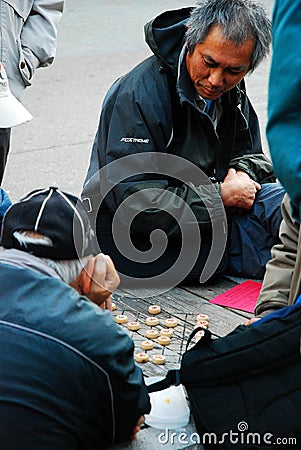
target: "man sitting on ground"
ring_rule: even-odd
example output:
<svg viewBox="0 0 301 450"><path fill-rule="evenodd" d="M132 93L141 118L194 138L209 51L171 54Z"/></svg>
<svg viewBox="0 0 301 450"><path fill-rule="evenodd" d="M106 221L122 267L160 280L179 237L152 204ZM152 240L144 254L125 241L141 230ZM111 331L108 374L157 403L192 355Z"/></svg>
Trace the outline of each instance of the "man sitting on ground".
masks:
<svg viewBox="0 0 301 450"><path fill-rule="evenodd" d="M148 279L156 278L156 284L169 278L199 280L200 274L208 268L205 279L225 271L233 275L257 278L263 276L266 262L270 259L270 249L277 242L281 216L280 205L285 191L275 181L272 165L262 150L258 119L247 94L244 77L256 68L269 51L270 37L270 22L261 6L246 0L202 0L196 7L164 12L144 26L146 40L153 54L115 82L109 90L103 103L98 131L94 142L90 165L82 197L92 214L97 215L96 228L101 248L112 256L123 281L132 277L141 278L144 288ZM186 255L181 264L175 264L182 254ZM133 246L125 246L128 242L132 239ZM215 233L218 237L214 246Z"/></svg>

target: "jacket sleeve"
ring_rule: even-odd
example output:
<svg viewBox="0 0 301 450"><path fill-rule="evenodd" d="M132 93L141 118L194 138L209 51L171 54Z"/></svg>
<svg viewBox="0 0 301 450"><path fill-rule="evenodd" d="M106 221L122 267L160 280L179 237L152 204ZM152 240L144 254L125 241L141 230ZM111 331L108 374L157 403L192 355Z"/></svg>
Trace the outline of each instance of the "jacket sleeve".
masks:
<svg viewBox="0 0 301 450"><path fill-rule="evenodd" d="M171 159L168 167L162 163L161 154L167 155L166 149L172 130L172 115L167 83L161 85L156 80L152 80L152 85L157 87L149 93L142 77L130 87L128 83L115 84L111 89L104 102L98 132L93 147L91 163L95 168L89 167L90 177L97 167L102 168L107 165L106 178L110 180L113 187L107 198L106 203L111 211L115 212L121 203L126 200L127 208L127 217L123 217L120 209L119 218L128 224L128 217L136 217L132 224L133 229L139 232L149 233L154 229L159 228L165 232L167 236L175 236L179 231L173 218L178 222L184 223L189 222L190 211L192 210L198 224L205 229L210 228L213 221L223 221L225 217L218 184L203 184L197 179L183 182L179 180L181 169L170 154ZM136 155L129 163L125 157ZM118 167L110 164L115 162L119 162ZM89 190L88 183L85 190Z"/></svg>
<svg viewBox="0 0 301 450"><path fill-rule="evenodd" d="M28 80L32 77L34 72L37 67L45 67L52 63L54 59L56 50L57 28L59 21L61 18L64 6L64 1L54 0L34 0L31 11L23 27L21 35L21 41L22 49L29 72Z"/></svg>
<svg viewBox="0 0 301 450"><path fill-rule="evenodd" d="M239 157L234 158L231 160L230 167L234 167L236 170L241 170L247 173L252 179L261 184L264 183L268 183L275 182L276 180L273 169L272 163L266 155L262 153L263 154L250 154Z"/></svg>
<svg viewBox="0 0 301 450"><path fill-rule="evenodd" d="M111 412L110 404L103 405L102 411L94 411L98 421L103 424L107 423L108 431L113 430L113 442L124 441L129 439L140 416L150 412L150 402L148 393L144 382L142 370L134 362L134 342L123 328L115 323L111 313L98 307L84 297L79 297L76 304L76 309L73 313L76 320L75 324L76 336L73 336L73 341L78 340L77 348L82 348L84 341L85 353L108 374L106 385L103 381L103 377L99 377L100 386L95 386L95 392L105 392L110 394L113 404L113 428L110 420ZM72 314L68 310L69 324ZM97 404L102 403L101 397ZM104 399L109 397L105 394ZM77 296L77 292L72 295ZM103 429L103 425L98 428Z"/></svg>
<svg viewBox="0 0 301 450"><path fill-rule="evenodd" d="M272 248L272 259L267 263L266 270L261 291L255 309L255 315L263 316L274 310L279 309L288 305L291 288L291 284L296 263L299 232L299 225L292 217L290 213L290 204L288 196L286 194L282 206L283 220L280 227L280 238L281 242Z"/></svg>
<svg viewBox="0 0 301 450"><path fill-rule="evenodd" d="M114 442L124 441L130 439L135 426L140 416L150 412L150 399L144 381L142 370L134 363L134 345L132 340L120 327L113 323L108 331L107 351L102 348L102 353L101 357L103 365L109 373L114 399L115 433Z"/></svg>
<svg viewBox="0 0 301 450"><path fill-rule="evenodd" d="M237 122L236 136L235 140L233 156L228 167L232 167L238 170L242 170L248 174L251 178L259 183L275 182L275 177L272 164L270 160L263 152L262 148L259 124L257 115L245 91L245 87L243 82L241 96L241 111L243 120ZM246 135L249 138L246 140Z"/></svg>

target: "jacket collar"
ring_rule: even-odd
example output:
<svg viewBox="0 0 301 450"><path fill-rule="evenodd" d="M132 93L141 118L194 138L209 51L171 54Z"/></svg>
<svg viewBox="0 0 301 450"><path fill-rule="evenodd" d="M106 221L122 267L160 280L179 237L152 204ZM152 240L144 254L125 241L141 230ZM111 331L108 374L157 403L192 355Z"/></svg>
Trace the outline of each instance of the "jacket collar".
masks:
<svg viewBox="0 0 301 450"><path fill-rule="evenodd" d="M12 265L16 266L20 268L24 268L33 270L41 274L52 277L59 278L58 274L42 259L35 256L29 253L25 252L15 249L3 249L0 253L0 263Z"/></svg>

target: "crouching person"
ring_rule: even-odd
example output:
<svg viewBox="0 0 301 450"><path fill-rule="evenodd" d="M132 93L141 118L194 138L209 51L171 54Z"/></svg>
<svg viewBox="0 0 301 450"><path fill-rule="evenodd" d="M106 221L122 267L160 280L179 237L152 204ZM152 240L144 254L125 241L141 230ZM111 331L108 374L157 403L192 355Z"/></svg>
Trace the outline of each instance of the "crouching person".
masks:
<svg viewBox="0 0 301 450"><path fill-rule="evenodd" d="M133 358L133 343L130 337L115 323L109 310L112 292L120 281L109 256L96 253L95 239L85 212L77 198L56 188L33 191L19 202L12 205L5 214L2 226L0 260L0 443L7 450L41 450L48 449L81 450L103 449L112 443L133 438L143 420L143 414L150 411L149 398L144 384L141 370L135 365Z"/></svg>

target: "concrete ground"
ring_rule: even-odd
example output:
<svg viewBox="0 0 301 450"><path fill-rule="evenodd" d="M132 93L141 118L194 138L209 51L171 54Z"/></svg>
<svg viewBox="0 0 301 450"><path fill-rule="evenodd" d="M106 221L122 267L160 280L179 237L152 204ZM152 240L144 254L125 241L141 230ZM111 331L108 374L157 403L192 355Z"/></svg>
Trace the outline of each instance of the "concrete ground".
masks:
<svg viewBox="0 0 301 450"><path fill-rule="evenodd" d="M91 0L87 1L75 0L67 0L64 14L59 29L57 56L52 67L37 70L32 86L26 90L23 101L34 117L32 121L13 129L11 149L3 186L9 193L12 199L16 200L32 189L54 185L75 194L80 193L87 168L93 140L97 127L102 100L107 89L116 78L129 70L137 63L150 54L148 48L144 42L143 29L144 23L164 10L178 8L196 3L179 0L141 0ZM260 118L263 134L266 121L267 75L270 60L266 60L247 80L250 94ZM262 4L271 12L273 0L262 0Z"/></svg>

